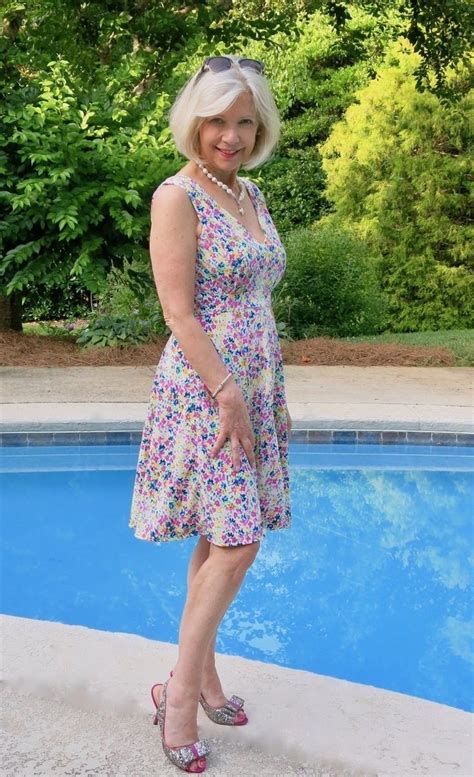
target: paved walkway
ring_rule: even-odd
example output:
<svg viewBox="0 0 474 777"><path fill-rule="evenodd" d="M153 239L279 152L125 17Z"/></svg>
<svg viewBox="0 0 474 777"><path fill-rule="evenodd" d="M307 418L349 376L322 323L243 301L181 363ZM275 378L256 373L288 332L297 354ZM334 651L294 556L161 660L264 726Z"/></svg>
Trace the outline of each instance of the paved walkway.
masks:
<svg viewBox="0 0 474 777"><path fill-rule="evenodd" d="M342 429L381 429L473 432L474 428L473 400L474 396L474 368L365 367L335 367L285 366L287 400L295 428ZM72 426L101 429L111 426L140 429L143 423L155 367L140 367L0 368L2 394L1 427L3 431L27 429L32 430L58 430Z"/></svg>

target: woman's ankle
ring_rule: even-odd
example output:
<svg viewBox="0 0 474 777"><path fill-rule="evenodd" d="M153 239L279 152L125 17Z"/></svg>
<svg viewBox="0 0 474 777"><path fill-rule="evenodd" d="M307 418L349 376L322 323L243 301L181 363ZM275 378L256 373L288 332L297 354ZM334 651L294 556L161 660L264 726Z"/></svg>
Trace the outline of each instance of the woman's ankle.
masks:
<svg viewBox="0 0 474 777"><path fill-rule="evenodd" d="M169 684L172 688L172 692L174 696L183 701L193 698L198 699L201 685L200 678L197 678L195 673L188 678L180 669L178 665L173 671L173 673L169 680Z"/></svg>

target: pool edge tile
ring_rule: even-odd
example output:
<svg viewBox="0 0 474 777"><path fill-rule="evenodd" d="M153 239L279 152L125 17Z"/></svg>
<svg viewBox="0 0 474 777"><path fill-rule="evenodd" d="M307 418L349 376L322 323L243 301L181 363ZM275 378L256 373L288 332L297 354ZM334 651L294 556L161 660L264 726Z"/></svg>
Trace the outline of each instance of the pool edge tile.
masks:
<svg viewBox="0 0 474 777"><path fill-rule="evenodd" d="M337 429L293 428L289 440L289 444L335 444L339 445L348 444L411 445L415 446L420 445L474 447L474 432L441 431L368 429ZM0 432L0 448L56 445L60 446L77 445L140 445L143 435L143 428L129 430L120 429L112 430L84 430L78 429L55 431L12 431Z"/></svg>

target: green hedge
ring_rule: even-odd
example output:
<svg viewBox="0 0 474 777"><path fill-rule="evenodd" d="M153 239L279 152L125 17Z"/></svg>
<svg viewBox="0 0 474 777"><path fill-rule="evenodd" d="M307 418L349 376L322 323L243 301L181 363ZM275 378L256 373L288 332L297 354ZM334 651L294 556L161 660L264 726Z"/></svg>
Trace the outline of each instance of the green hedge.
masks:
<svg viewBox="0 0 474 777"><path fill-rule="evenodd" d="M385 310L385 301L377 279L377 264L371 255L365 243L345 230L334 225L312 228L300 228L286 235L284 241L287 254L287 269L284 277L273 293L273 308L277 321L284 324L287 332L291 337L298 338L321 336L344 336L375 333L383 329Z"/></svg>

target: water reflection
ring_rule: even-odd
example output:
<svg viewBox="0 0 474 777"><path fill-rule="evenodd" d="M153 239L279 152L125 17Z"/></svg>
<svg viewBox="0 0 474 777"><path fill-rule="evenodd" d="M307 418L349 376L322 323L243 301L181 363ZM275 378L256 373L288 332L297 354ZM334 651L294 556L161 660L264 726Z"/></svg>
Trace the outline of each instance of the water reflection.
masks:
<svg viewBox="0 0 474 777"><path fill-rule="evenodd" d="M291 491L294 521L291 529L268 534L238 596L222 622L218 635L218 650L400 691L468 709L472 699L472 608L469 594L472 577L472 524L473 472L467 471L333 469L298 466L291 470ZM6 519L2 531L3 610L14 615L86 625L93 628L134 633L176 643L186 591L186 567L196 540L155 545L134 539L127 525L134 470L16 471L16 463L2 477L0 485Z"/></svg>
<svg viewBox="0 0 474 777"><path fill-rule="evenodd" d="M262 550L249 572L244 588L221 630L221 648L251 655L325 674L368 683L468 708L472 698L472 609L468 591L472 572L472 508L473 478L470 472L443 472L317 471L309 469L295 469L291 480L294 521L291 531L268 534ZM264 634L271 647L266 649L262 640L250 646L249 633ZM242 616L246 625L239 631ZM253 620L248 623L253 604Z"/></svg>

